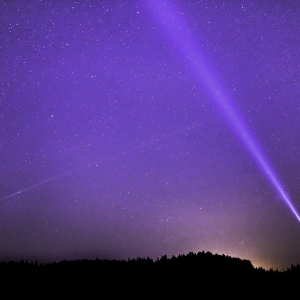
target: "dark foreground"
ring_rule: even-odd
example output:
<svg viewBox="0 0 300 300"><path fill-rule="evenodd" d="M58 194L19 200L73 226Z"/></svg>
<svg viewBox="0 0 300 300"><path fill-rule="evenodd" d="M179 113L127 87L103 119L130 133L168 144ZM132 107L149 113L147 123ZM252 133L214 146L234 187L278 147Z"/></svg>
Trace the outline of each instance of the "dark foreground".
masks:
<svg viewBox="0 0 300 300"><path fill-rule="evenodd" d="M76 296L87 299L113 299L128 296L139 299L159 298L163 297L181 299L213 299L222 296L230 296L241 299L245 297L249 299L272 298L286 297L295 293L300 285L300 265L292 266L284 272L254 268L250 261L223 255L214 255L209 252L200 252L196 254L192 253L170 258L165 256L155 261L149 258L139 258L127 261L107 260L86 260L66 261L44 264L31 263L23 261L17 262L0 263L1 293L9 292L10 297L30 295L37 298L42 298L53 295L58 298Z"/></svg>

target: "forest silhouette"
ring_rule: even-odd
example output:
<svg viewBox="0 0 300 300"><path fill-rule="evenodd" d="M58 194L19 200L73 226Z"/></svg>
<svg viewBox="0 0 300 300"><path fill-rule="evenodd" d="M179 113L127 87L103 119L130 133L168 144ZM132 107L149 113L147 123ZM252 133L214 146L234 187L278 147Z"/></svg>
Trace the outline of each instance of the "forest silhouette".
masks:
<svg viewBox="0 0 300 300"><path fill-rule="evenodd" d="M300 281L300 265L292 266L284 271L280 271L271 269L255 268L249 260L244 260L239 258L205 252L191 253L185 255L173 256L169 258L165 255L155 261L149 257L124 260L115 260L99 259L91 260L83 259L39 264L38 262L18 261L0 262L0 273L2 290L9 286L11 293L15 290L11 286L20 287L16 291L31 293L37 289L51 292L68 293L68 295L86 292L97 291L102 293L109 292L112 298L119 295L142 293L141 298L152 293L159 295L163 293L169 297L183 295L189 298L188 295L207 295L211 297L223 295L243 295L256 297L257 295L275 297L281 294L286 296L290 290L297 287Z"/></svg>

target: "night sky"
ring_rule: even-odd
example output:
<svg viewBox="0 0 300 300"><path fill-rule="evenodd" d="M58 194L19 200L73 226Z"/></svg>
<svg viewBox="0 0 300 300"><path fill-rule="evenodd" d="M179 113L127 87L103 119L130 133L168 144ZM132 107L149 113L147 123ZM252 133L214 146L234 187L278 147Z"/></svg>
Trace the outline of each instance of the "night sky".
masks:
<svg viewBox="0 0 300 300"><path fill-rule="evenodd" d="M44 262L77 259L124 259L140 257L160 258L164 254L169 256L204 251L249 259L256 267L285 269L300 262L300 223L296 215L300 207L300 3L296 1L209 1L159 0L89 1L19 1L0 2L0 261L25 260ZM281 185L295 209L294 213L275 185Z"/></svg>

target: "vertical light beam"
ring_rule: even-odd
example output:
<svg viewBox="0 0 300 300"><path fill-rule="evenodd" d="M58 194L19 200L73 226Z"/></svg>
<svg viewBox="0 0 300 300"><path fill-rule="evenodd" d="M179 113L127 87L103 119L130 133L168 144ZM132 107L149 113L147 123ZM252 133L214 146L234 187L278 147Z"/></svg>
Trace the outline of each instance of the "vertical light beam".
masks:
<svg viewBox="0 0 300 300"><path fill-rule="evenodd" d="M178 12L167 1L153 0L148 0L147 2L150 10L168 36L173 42L183 56L184 59L188 60L195 77L201 85L205 87L207 91L231 126L262 170L281 197L300 223L300 217L290 198L284 188L250 131L227 96L221 86L220 82L206 63L204 58L201 54L197 45L185 24L181 19Z"/></svg>

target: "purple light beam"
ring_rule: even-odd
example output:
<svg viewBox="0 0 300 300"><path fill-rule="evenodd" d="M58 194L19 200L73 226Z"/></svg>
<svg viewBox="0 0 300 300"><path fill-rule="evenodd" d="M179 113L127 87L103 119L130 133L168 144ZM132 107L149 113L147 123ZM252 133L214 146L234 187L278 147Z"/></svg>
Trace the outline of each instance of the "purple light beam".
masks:
<svg viewBox="0 0 300 300"><path fill-rule="evenodd" d="M293 205L291 200L280 181L249 130L239 114L230 101L227 95L225 95L221 86L220 82L209 67L204 58L200 53L199 48L193 38L185 24L181 19L178 11L165 1L153 0L148 0L149 9L167 35L173 42L186 60L188 60L195 77L200 85L205 87L207 91L212 97L222 113L253 157L262 170L296 218L300 223L300 217L296 209Z"/></svg>

